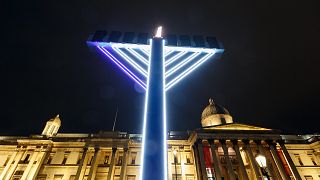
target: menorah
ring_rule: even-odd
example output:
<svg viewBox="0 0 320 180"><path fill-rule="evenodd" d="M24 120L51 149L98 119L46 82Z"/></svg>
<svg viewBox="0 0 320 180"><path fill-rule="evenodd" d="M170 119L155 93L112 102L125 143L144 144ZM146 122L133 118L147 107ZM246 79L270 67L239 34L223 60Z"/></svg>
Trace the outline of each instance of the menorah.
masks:
<svg viewBox="0 0 320 180"><path fill-rule="evenodd" d="M141 155L140 179L145 180L165 180L168 178L167 169L167 146L166 142L167 138L166 92L171 89L179 82L200 66L210 59L216 59L221 56L223 50L214 37L192 36L192 40L189 35L168 35L164 38L162 35L162 27L160 26L154 36L150 37L148 33L140 33L136 36L134 32L127 32L123 34L117 31L113 31L109 34L105 31L98 31L93 35L89 36L88 45L97 49L116 65L146 91L144 109Z"/></svg>

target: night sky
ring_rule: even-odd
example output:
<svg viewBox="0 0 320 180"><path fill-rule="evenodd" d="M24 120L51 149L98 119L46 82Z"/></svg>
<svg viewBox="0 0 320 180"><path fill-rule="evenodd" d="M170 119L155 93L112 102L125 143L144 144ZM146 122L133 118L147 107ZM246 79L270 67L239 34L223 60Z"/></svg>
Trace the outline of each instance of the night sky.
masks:
<svg viewBox="0 0 320 180"><path fill-rule="evenodd" d="M319 73L320 13L318 0L299 1L257 0L240 1L202 0L159 1L143 0L111 0L78 0L58 1L54 0L40 1L8 1L2 5L2 25L1 29L2 41L0 64L1 87L0 92L0 112L1 116L0 135L19 135L40 134L47 120L59 113L63 124L59 132L82 133L92 133L111 130L117 106L119 110L116 130L137 133L141 133L144 102L144 93L137 91L132 80L101 54L90 52L86 44L87 37L97 30L112 30L142 32L153 32L156 26L163 25L165 33L213 35L224 45L225 51L221 59L208 62L177 85L168 92L168 130L191 130L201 127L200 121L201 113L208 104L208 100L211 96L217 103L227 108L233 116L235 122L255 125L282 130L286 133L312 133L319 132L320 77Z"/></svg>

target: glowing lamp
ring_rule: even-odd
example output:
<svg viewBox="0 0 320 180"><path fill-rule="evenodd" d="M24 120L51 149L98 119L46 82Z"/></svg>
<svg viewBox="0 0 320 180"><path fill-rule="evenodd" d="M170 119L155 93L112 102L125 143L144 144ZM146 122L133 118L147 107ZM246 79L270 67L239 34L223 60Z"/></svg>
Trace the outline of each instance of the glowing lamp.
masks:
<svg viewBox="0 0 320 180"><path fill-rule="evenodd" d="M266 158L266 157L261 154L258 154L255 158L258 164L261 168L266 168L267 167Z"/></svg>
<svg viewBox="0 0 320 180"><path fill-rule="evenodd" d="M173 153L175 157L177 153L177 150L174 150Z"/></svg>

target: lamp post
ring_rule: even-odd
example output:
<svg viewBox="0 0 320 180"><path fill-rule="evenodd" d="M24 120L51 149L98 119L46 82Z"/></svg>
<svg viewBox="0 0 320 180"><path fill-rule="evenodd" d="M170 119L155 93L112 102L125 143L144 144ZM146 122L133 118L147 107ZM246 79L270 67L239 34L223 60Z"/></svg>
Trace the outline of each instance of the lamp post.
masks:
<svg viewBox="0 0 320 180"><path fill-rule="evenodd" d="M174 156L174 160L175 170L175 179L177 180L177 169L176 165L177 163L177 159L176 154L177 156L177 150L174 150L173 152Z"/></svg>
<svg viewBox="0 0 320 180"><path fill-rule="evenodd" d="M266 157L263 155L259 153L258 153L255 158L262 171L263 177L264 175L265 179L270 180L270 178L267 170L267 166Z"/></svg>

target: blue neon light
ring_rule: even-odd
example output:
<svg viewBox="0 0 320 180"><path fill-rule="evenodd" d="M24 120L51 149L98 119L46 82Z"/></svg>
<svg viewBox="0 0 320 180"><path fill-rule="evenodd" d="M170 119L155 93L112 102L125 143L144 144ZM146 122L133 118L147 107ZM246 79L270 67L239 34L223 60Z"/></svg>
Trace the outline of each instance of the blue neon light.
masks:
<svg viewBox="0 0 320 180"><path fill-rule="evenodd" d="M146 127L147 119L148 105L149 93L148 89L146 89L146 93L145 100L144 109L143 126L142 140L141 151L141 161L140 159L141 164L140 173L140 180L143 180L142 176L144 168L144 163L145 145L145 137ZM151 60L151 51L149 57L148 75L147 82L147 86L145 87L149 87L150 75L150 69L152 65ZM152 38L150 41L150 46L152 46Z"/></svg>
<svg viewBox="0 0 320 180"><path fill-rule="evenodd" d="M141 157L140 180L167 180L168 176L167 151L167 133L166 100L166 92L173 87L179 82L218 52L222 52L224 50L205 48L183 47L177 47L165 46L165 41L161 36L161 31L158 36L151 39L149 45L103 42L94 42L95 46L131 78L144 89L146 90L143 120L143 129L141 149ZM151 154L156 152L156 156Z"/></svg>
<svg viewBox="0 0 320 180"><path fill-rule="evenodd" d="M114 47L113 49L119 54L129 63L145 77L147 77L147 73L145 69L144 69L132 59L118 48Z"/></svg>
<svg viewBox="0 0 320 180"><path fill-rule="evenodd" d="M144 89L146 89L146 84L141 80L125 66L118 60L109 52L105 49L99 46L96 47L111 60L122 70L138 84Z"/></svg>

